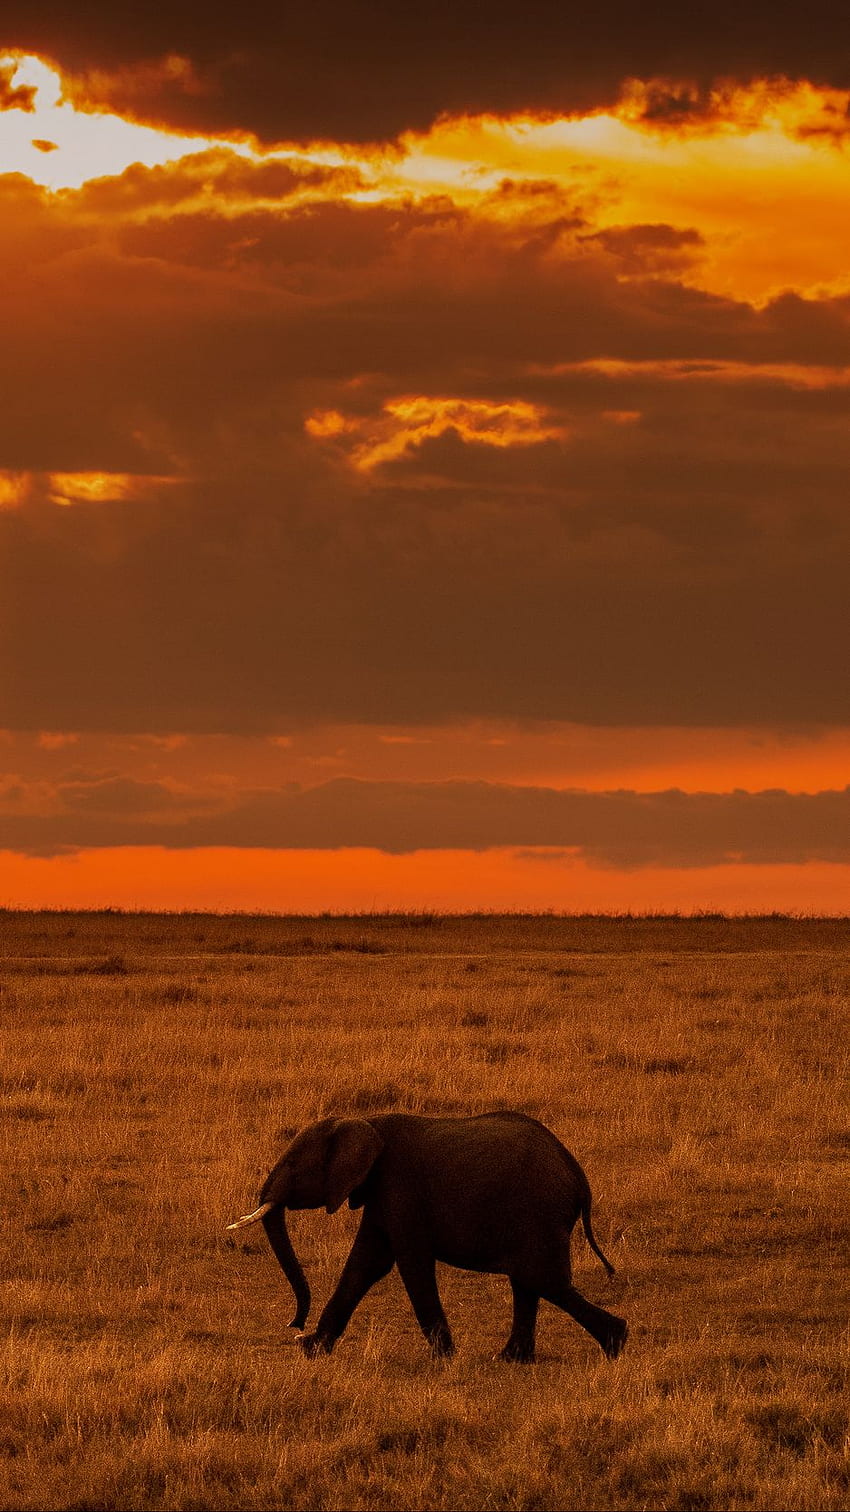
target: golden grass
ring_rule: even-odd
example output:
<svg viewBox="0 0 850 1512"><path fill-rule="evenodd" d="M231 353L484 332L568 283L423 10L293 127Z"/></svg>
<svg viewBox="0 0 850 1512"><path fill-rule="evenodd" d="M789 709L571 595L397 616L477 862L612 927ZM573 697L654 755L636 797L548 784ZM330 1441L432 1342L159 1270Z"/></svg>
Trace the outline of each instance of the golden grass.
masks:
<svg viewBox="0 0 850 1512"><path fill-rule="evenodd" d="M5 1337L0 1378L0 1503L4 1508L843 1509L850 1500L847 1418L847 1081L850 926L846 921L761 919L273 918L0 913ZM432 1363L396 1274L370 1292L332 1357L305 1361L286 1328L293 1300L259 1230L232 1240L224 1226L251 1204L264 1171L296 1128L334 1111L476 1112L505 1105L548 1123L580 1157L594 1186L596 1234L619 1269L613 1283L576 1236L576 1282L590 1298L629 1319L628 1351L613 1366L567 1316L542 1305L536 1367L509 1366L492 1359L509 1332L509 1292L505 1279L442 1269L441 1288L459 1352L449 1364ZM314 1291L314 1318L336 1279L358 1219L350 1212L293 1214L290 1228Z"/></svg>

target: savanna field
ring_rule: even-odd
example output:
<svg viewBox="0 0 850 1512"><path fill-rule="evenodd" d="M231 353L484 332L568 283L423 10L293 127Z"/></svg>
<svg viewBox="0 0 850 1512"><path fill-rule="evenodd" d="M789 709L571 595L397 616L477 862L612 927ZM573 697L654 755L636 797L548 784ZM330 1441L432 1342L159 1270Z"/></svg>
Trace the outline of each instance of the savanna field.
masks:
<svg viewBox="0 0 850 1512"><path fill-rule="evenodd" d="M321 917L0 913L4 1222L0 1507L98 1509L844 1509L850 1502L847 1404L850 920L377 916ZM228 1236L226 1224L253 1206L262 1176L297 1129L330 1113L476 1113L506 1106L546 1122L580 1159L592 1183L596 1236L618 1269L610 1282L578 1230L573 1241L575 1283L590 1300L628 1318L631 1339L614 1364L568 1316L542 1303L536 1366L511 1366L493 1358L508 1336L511 1300L507 1281L439 1267L440 1289L459 1352L449 1363L432 1362L396 1272L369 1292L332 1356L305 1360L287 1328L293 1298L259 1227ZM292 1213L289 1228L313 1290L311 1325L336 1282L360 1214Z"/></svg>

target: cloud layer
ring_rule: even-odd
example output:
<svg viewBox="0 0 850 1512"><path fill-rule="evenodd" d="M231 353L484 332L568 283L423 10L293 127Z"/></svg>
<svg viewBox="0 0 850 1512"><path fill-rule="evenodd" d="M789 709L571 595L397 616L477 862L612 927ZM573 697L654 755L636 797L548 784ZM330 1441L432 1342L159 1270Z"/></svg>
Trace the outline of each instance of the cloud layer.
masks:
<svg viewBox="0 0 850 1512"><path fill-rule="evenodd" d="M232 847L298 849L373 848L397 854L421 850L477 850L495 847L546 847L541 859L557 859L559 846L593 864L620 868L712 866L732 861L749 864L850 863L850 789L807 795L776 790L757 793L590 793L480 782L403 783L337 779L306 789L295 785L214 796L161 782L81 776L45 792L10 785L0 797L0 848L38 855L102 846Z"/></svg>

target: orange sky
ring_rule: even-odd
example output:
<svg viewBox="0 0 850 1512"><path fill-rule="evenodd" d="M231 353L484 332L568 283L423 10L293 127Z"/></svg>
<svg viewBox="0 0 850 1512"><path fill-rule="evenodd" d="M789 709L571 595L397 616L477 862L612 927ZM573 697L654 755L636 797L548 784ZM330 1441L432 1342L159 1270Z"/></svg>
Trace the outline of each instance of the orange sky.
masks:
<svg viewBox="0 0 850 1512"><path fill-rule="evenodd" d="M82 852L60 859L25 858L13 853L0 853L6 895L16 908L87 908L314 913L331 912L433 911L710 912L820 914L845 914L850 867L811 863L799 866L717 866L691 870L649 868L638 874L611 872L541 850L535 857L496 847L481 853L435 850L399 857L372 850L246 852L220 848L183 852L137 847Z"/></svg>
<svg viewBox="0 0 850 1512"><path fill-rule="evenodd" d="M0 900L16 905L265 908L847 909L850 829L850 711L846 705L850 323L846 263L848 91L803 78L727 78L695 94L627 77L579 111L454 109L380 143L291 132L265 142L233 93L227 130L190 129L182 107L211 120L213 84L180 57L62 80L53 64L18 52L13 34L0 65L0 165L7 311L0 446L0 641L11 676L0 701ZM625 793L620 849L603 797ZM713 847L706 795L729 795ZM648 800L675 788L684 796L676 813ZM565 793L596 795L596 805L558 805Z"/></svg>

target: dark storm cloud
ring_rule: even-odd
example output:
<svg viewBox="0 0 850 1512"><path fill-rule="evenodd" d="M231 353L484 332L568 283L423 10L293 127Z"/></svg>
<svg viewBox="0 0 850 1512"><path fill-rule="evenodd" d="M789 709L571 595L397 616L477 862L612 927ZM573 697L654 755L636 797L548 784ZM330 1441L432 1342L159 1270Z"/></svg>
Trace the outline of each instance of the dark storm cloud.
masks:
<svg viewBox="0 0 850 1512"><path fill-rule="evenodd" d="M482 849L494 846L564 847L595 863L619 867L716 865L733 860L750 863L850 862L850 789L807 796L779 791L713 794L560 791L476 782L400 783L339 779L315 787L241 792L237 798L214 801L153 784L121 780L59 785L51 795L51 814L19 812L26 802L16 792L0 808L0 847L35 854L104 845L162 844L171 847L223 846L320 849L355 846L400 853L423 849Z"/></svg>
<svg viewBox="0 0 850 1512"><path fill-rule="evenodd" d="M657 90L649 105L657 118L674 121L699 111L700 91L717 78L785 75L845 86L850 82L850 17L844 0L818 0L806 7L718 0L710 6L684 6L680 0L656 0L643 7L621 0L590 7L571 0L533 0L522 8L497 2L482 9L477 0L438 0L422 12L386 0L366 7L347 0L315 0L310 6L277 0L246 0L235 10L190 0L130 9L105 1L7 0L4 13L5 44L50 55L81 77L90 97L152 119L202 131L250 130L267 140L319 137L358 141L393 137L406 128L426 126L442 112L569 111L609 103L625 77L685 79L691 85ZM186 59L188 67L164 60Z"/></svg>

